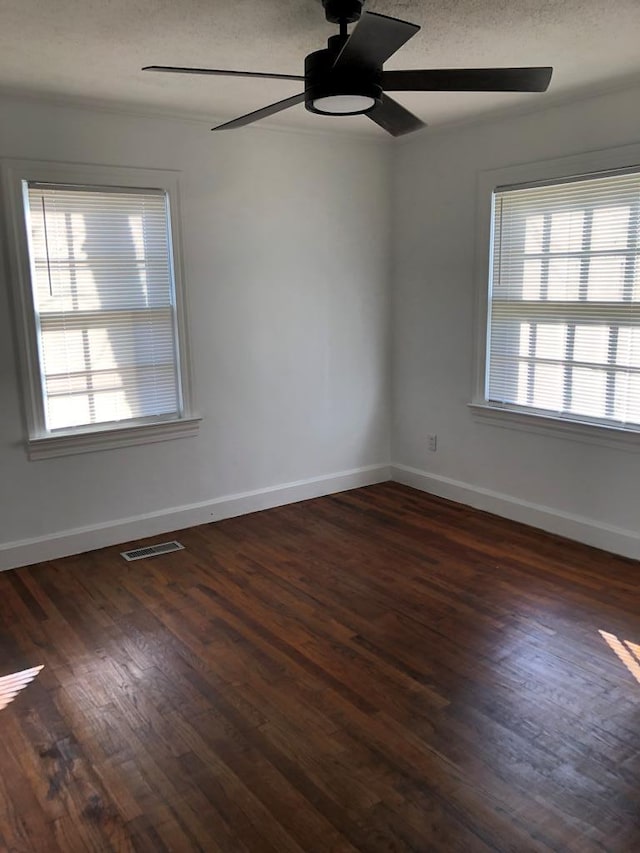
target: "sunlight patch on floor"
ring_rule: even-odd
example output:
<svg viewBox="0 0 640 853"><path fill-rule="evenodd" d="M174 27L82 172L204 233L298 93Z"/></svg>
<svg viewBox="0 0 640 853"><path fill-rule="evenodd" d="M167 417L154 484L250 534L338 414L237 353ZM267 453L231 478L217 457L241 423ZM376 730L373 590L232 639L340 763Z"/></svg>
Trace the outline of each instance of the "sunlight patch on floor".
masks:
<svg viewBox="0 0 640 853"><path fill-rule="evenodd" d="M619 638L612 634L599 630L600 635L640 684L640 646L629 641L622 642Z"/></svg>
<svg viewBox="0 0 640 853"><path fill-rule="evenodd" d="M4 709L38 674L44 666L40 665L32 668L7 675L0 678L0 710Z"/></svg>

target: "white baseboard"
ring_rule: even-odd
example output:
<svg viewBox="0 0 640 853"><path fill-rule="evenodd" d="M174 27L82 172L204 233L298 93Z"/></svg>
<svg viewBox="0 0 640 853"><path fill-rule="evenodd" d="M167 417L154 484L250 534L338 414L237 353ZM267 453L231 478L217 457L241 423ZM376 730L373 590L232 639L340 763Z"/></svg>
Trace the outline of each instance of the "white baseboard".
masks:
<svg viewBox="0 0 640 853"><path fill-rule="evenodd" d="M400 464L390 466L393 480L426 492L504 517L599 548L634 559L640 559L640 533L526 501L508 495Z"/></svg>
<svg viewBox="0 0 640 853"><path fill-rule="evenodd" d="M0 544L0 571L145 538L282 505L386 481L390 479L432 494L483 510L634 559L640 559L640 533L529 502L508 495L400 464L369 466L246 492L229 495L202 502L80 528L71 529L49 535Z"/></svg>
<svg viewBox="0 0 640 853"><path fill-rule="evenodd" d="M145 538L219 520L389 480L390 470L388 465L372 465L336 473L221 497L202 502L80 528L71 529L49 535L0 544L0 571Z"/></svg>

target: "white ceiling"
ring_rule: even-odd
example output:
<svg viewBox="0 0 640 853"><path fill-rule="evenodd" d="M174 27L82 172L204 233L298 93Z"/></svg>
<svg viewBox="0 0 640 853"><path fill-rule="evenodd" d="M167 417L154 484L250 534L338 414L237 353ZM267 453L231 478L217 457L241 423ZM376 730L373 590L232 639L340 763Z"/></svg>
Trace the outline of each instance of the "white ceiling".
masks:
<svg viewBox="0 0 640 853"><path fill-rule="evenodd" d="M151 64L180 65L301 74L305 54L323 47L336 28L326 22L320 0L0 0L0 89L22 93L84 98L220 119L238 116L301 91L297 82L141 73L141 66ZM556 69L549 92L545 95L416 93L393 95L432 126L515 105L559 98L640 80L640 0L370 0L365 8L421 24L422 30L387 63L386 68L416 68L551 65ZM382 130L364 118L330 118L312 115L300 105L267 120L272 127L321 127L384 135Z"/></svg>

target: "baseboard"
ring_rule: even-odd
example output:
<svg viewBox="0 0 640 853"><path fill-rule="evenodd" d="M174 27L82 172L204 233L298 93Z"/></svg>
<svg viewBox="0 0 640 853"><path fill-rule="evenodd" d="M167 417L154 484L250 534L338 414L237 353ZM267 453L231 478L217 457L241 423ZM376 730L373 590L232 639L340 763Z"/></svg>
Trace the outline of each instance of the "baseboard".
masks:
<svg viewBox="0 0 640 853"><path fill-rule="evenodd" d="M423 491L489 512L614 553L634 559L640 559L640 534L635 531L613 526L585 517L567 513L545 506L536 504L508 495L400 464L393 464L391 468L391 479Z"/></svg>
<svg viewBox="0 0 640 853"><path fill-rule="evenodd" d="M49 535L0 544L0 571L67 556L182 529L316 497L390 480L389 465L372 465L359 468L212 499L207 501L85 527L72 529Z"/></svg>
<svg viewBox="0 0 640 853"><path fill-rule="evenodd" d="M636 532L519 499L515 497L400 464L390 465L374 465L221 497L202 502L80 528L76 528L45 536L0 544L0 571L145 538L295 502L386 481L390 479L426 492L527 524L580 542L634 559L640 559L640 534Z"/></svg>

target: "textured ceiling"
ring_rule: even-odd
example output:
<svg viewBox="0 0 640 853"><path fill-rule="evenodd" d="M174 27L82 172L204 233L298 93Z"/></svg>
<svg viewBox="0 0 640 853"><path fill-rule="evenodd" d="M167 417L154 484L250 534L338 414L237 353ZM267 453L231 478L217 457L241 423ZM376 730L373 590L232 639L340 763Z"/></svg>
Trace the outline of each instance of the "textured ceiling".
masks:
<svg viewBox="0 0 640 853"><path fill-rule="evenodd" d="M219 118L232 118L296 93L300 88L296 82L140 73L141 66L149 64L183 65L302 74L304 55L323 46L335 29L326 22L320 0L0 0L0 90L45 95L75 97ZM548 100L640 80L640 0L412 0L369 0L365 8L421 24L422 30L386 64L385 68L471 67L525 65L552 65L557 69L547 95L410 93L396 97L432 126L515 105ZM328 118L309 114L301 104L268 120L269 126L343 129L383 136L382 130L364 118Z"/></svg>

